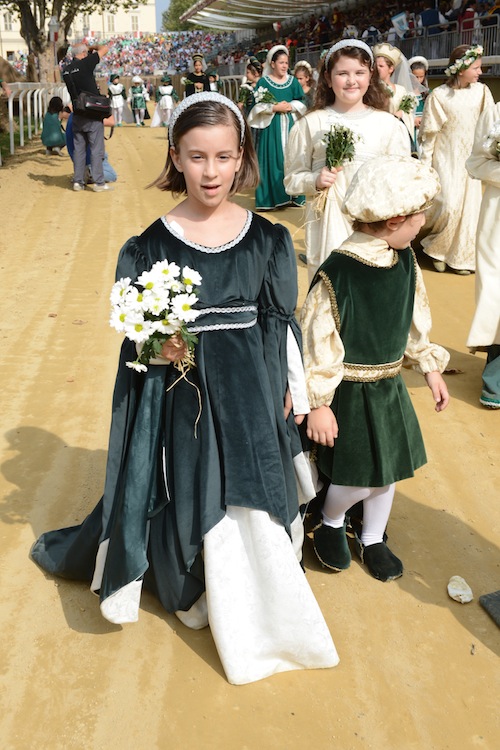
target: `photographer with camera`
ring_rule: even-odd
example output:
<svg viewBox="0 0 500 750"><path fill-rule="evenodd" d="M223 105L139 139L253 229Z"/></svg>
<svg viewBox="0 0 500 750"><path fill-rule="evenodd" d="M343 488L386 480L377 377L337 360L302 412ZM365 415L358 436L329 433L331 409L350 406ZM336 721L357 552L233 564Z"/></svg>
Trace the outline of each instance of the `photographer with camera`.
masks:
<svg viewBox="0 0 500 750"><path fill-rule="evenodd" d="M108 51L108 45L89 47L83 42L72 46L73 60L63 70L62 76L71 97L74 111L73 124L74 148L74 167L73 190L82 191L85 187L85 168L87 147L90 148L92 174L94 178L93 191L98 192L113 190L112 186L105 183L103 171L104 148L104 125L101 117L91 112L84 112L77 107L77 100L82 92L93 95L100 95L94 75L94 70L102 58Z"/></svg>

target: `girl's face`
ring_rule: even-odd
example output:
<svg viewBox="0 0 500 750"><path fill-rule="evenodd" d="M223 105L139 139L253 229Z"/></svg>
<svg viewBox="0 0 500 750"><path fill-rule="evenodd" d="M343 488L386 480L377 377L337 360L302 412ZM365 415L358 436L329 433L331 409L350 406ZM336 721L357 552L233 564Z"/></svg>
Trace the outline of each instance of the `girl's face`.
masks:
<svg viewBox="0 0 500 750"><path fill-rule="evenodd" d="M298 71L295 76L298 81L302 87L303 89L311 87L310 86L310 77L306 75L303 71Z"/></svg>
<svg viewBox="0 0 500 750"><path fill-rule="evenodd" d="M415 77L419 84L424 85L425 85L425 78L426 74L424 68L414 68L416 69L412 69L412 73Z"/></svg>
<svg viewBox="0 0 500 750"><path fill-rule="evenodd" d="M247 80L251 83L255 83L259 78L258 74L251 68L249 66L246 70L246 72Z"/></svg>
<svg viewBox="0 0 500 750"><path fill-rule="evenodd" d="M460 87L466 87L471 84L477 82L482 72L481 66L482 62L481 58L478 58L467 68L462 71L459 71L458 78Z"/></svg>
<svg viewBox="0 0 500 750"><path fill-rule="evenodd" d="M218 125L193 128L183 135L176 149L170 148L170 155L177 170L183 173L187 188L188 200L198 204L200 208L208 208L215 209L227 200L237 172L240 168L242 160L242 151L239 145L239 135L232 125Z"/></svg>
<svg viewBox="0 0 500 750"><path fill-rule="evenodd" d="M196 60L194 63L194 72L198 74L200 74L202 71L202 63L200 60Z"/></svg>
<svg viewBox="0 0 500 750"><path fill-rule="evenodd" d="M387 59L381 56L378 56L375 61L379 75L382 81L388 82L392 73L394 69L393 65L389 63Z"/></svg>
<svg viewBox="0 0 500 750"><path fill-rule="evenodd" d="M279 79L285 79L288 73L288 56L284 52L278 55L275 61L271 62L271 66L274 76Z"/></svg>
<svg viewBox="0 0 500 750"><path fill-rule="evenodd" d="M371 80L371 72L368 66L364 64L355 58L341 55L329 73L325 72L326 81L328 86L332 88L335 98L334 106L339 111L346 111L364 108L363 97L367 91Z"/></svg>

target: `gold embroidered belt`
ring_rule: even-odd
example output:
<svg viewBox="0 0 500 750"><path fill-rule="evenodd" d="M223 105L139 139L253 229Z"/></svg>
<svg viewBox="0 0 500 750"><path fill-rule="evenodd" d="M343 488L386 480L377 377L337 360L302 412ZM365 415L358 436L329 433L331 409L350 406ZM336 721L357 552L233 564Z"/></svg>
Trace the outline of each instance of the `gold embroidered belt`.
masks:
<svg viewBox="0 0 500 750"><path fill-rule="evenodd" d="M399 360L389 363L373 365L359 364L355 364L344 362L344 372L343 379L347 381L362 382L373 382L384 379L394 378L400 373L402 366L403 356Z"/></svg>

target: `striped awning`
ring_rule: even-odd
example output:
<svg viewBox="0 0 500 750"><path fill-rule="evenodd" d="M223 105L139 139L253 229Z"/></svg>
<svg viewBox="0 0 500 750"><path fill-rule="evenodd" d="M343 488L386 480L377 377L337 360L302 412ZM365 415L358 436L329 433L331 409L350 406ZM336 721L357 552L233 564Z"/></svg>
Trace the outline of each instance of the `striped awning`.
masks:
<svg viewBox="0 0 500 750"><path fill-rule="evenodd" d="M199 0L180 17L181 21L221 30L233 31L246 28L252 29L270 25L274 23L320 9L323 5L317 0ZM347 3L341 1L337 4L339 8Z"/></svg>

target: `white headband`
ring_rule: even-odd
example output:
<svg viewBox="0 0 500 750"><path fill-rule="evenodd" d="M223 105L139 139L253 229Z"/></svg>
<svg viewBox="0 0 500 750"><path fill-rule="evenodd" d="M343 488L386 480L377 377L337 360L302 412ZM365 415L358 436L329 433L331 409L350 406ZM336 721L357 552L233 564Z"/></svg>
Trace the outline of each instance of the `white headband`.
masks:
<svg viewBox="0 0 500 750"><path fill-rule="evenodd" d="M230 99L216 92L202 92L186 97L174 110L171 116L169 126L169 142L170 146L175 146L173 138L173 129L180 115L189 107L199 102L210 101L217 102L226 106L237 116L240 126L240 147L243 143L245 135L245 122L240 110Z"/></svg>
<svg viewBox="0 0 500 750"><path fill-rule="evenodd" d="M348 47L356 47L361 49L365 51L369 56L373 66L374 59L372 51L369 46L365 43L359 40L355 39L346 39L338 42L331 47L327 54L325 58L324 68L326 69L328 65L330 59L333 53L341 49Z"/></svg>

